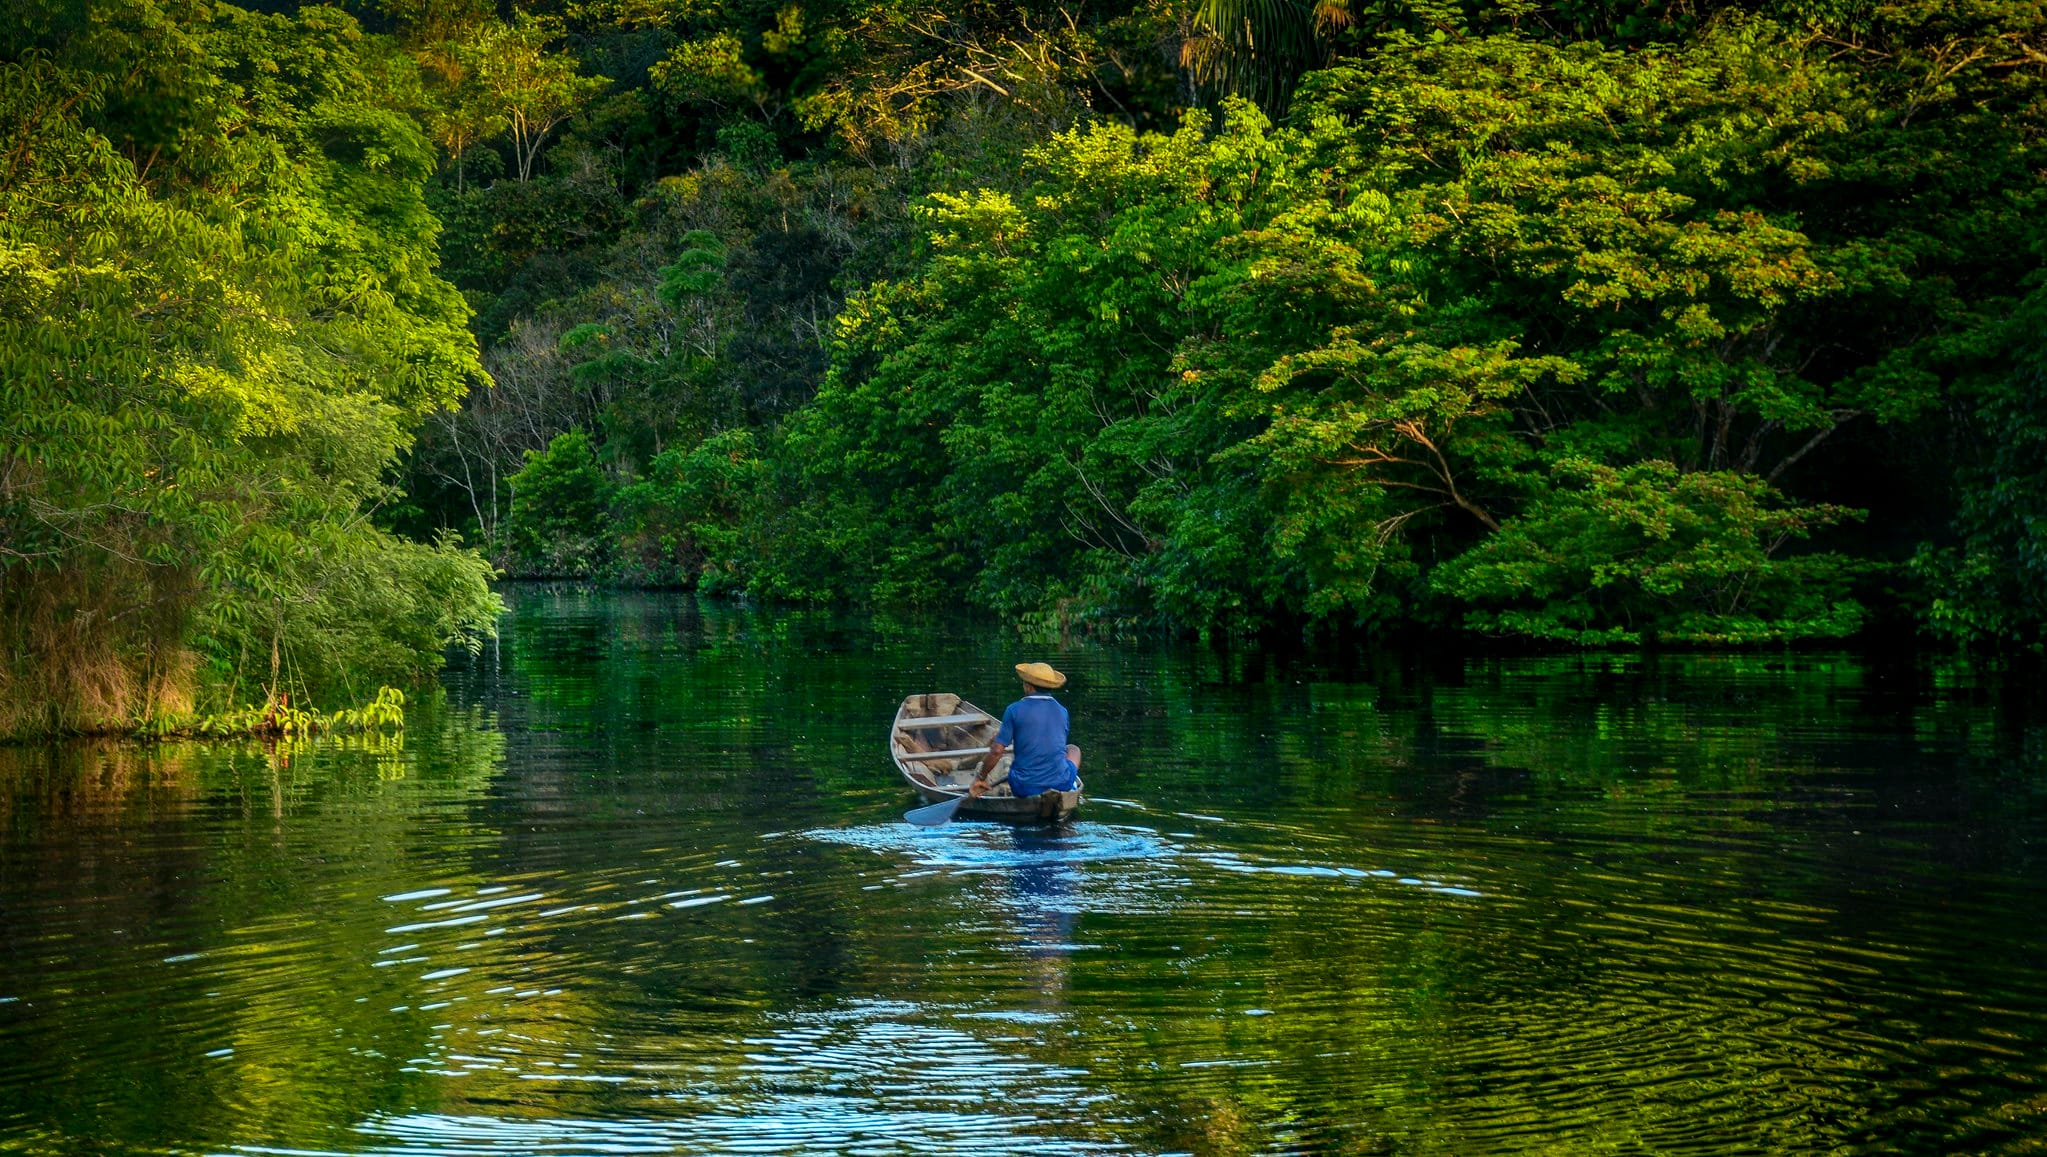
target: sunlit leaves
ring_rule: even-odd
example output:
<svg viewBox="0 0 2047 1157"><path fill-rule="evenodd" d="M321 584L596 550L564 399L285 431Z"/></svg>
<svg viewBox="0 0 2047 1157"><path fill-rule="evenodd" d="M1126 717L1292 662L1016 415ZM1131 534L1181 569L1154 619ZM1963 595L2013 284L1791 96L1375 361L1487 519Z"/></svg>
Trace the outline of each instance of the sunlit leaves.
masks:
<svg viewBox="0 0 2047 1157"><path fill-rule="evenodd" d="M448 638L486 627L492 604L479 562L456 548L400 545L364 524L361 510L390 494L383 475L420 415L449 405L480 372L460 297L433 273L436 226L419 195L434 158L414 123L385 103L403 96L413 66L334 9L314 8L295 20L223 7L202 20L136 0L102 24L80 23L51 57L0 61L0 295L6 299L0 350L23 394L0 413L0 598L11 663L0 675L0 730L104 726L190 705L196 689L227 695L332 685L352 661L395 678L432 665ZM128 150L96 119L119 110L120 54L154 51L104 30L157 20L188 50L175 72L158 71L159 93L184 108L170 138Z"/></svg>
<svg viewBox="0 0 2047 1157"><path fill-rule="evenodd" d="M517 174L522 181L531 179L540 148L554 130L607 84L606 78L582 75L575 57L551 49L563 34L558 20L518 11L510 22L490 20L478 25L456 48L455 57L473 81L475 96L463 98L492 113L510 134Z"/></svg>
<svg viewBox="0 0 2047 1157"><path fill-rule="evenodd" d="M649 78L656 89L676 102L720 105L741 100L757 100L764 96L762 77L743 58L743 47L735 36L727 32L696 40L685 41L675 46L664 59L653 66Z"/></svg>

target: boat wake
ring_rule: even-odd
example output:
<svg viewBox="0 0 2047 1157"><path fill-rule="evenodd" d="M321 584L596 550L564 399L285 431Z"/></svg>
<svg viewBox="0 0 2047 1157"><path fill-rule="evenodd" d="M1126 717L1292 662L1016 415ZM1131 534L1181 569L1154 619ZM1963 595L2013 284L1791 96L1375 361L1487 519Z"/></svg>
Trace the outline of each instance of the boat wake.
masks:
<svg viewBox="0 0 2047 1157"><path fill-rule="evenodd" d="M915 871L899 880L944 873L956 875L1066 869L1134 862L1144 864L1147 886L1171 882L1190 883L1201 870L1366 884L1390 883L1462 898L1481 898L1486 894L1465 881L1448 880L1431 874L1334 863L1297 863L1284 858L1205 845L1194 833L1167 832L1136 825L1077 822L1065 825L1037 828L982 824L953 824L930 829L894 824L812 829L787 835L870 851L906 861ZM1126 898L1138 893L1136 880L1124 880L1120 891Z"/></svg>

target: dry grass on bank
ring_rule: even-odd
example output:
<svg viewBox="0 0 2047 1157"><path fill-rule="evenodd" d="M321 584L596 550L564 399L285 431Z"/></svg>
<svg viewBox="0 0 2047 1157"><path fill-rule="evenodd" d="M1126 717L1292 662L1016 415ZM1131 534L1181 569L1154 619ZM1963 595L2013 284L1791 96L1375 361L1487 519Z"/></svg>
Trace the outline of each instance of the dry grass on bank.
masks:
<svg viewBox="0 0 2047 1157"><path fill-rule="evenodd" d="M60 571L6 576L0 592L0 739L130 731L156 720L191 714L195 706L197 658L183 643L189 599L154 576L123 575L111 568L92 576Z"/></svg>

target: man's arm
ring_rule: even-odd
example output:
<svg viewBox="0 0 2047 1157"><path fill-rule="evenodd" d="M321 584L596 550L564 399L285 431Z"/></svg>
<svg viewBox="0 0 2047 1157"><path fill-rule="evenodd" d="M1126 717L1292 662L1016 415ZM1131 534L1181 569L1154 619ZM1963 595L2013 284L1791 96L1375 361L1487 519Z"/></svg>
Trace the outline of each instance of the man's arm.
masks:
<svg viewBox="0 0 2047 1157"><path fill-rule="evenodd" d="M987 778L995 765L1007 750L1006 746L998 740L991 744L988 754L984 756L982 764L968 791L969 797L976 798L990 790Z"/></svg>

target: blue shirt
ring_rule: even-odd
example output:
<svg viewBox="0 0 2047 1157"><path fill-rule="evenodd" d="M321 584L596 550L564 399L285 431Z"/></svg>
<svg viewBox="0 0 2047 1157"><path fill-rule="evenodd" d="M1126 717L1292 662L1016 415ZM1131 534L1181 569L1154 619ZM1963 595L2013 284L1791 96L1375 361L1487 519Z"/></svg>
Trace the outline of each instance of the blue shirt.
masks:
<svg viewBox="0 0 2047 1157"><path fill-rule="evenodd" d="M1049 695L1032 694L1010 705L1004 713L996 741L1013 750L1014 754L1008 778L1013 795L1026 796L1049 790L1072 790L1077 784L1076 768L1065 757L1071 723L1066 708Z"/></svg>

